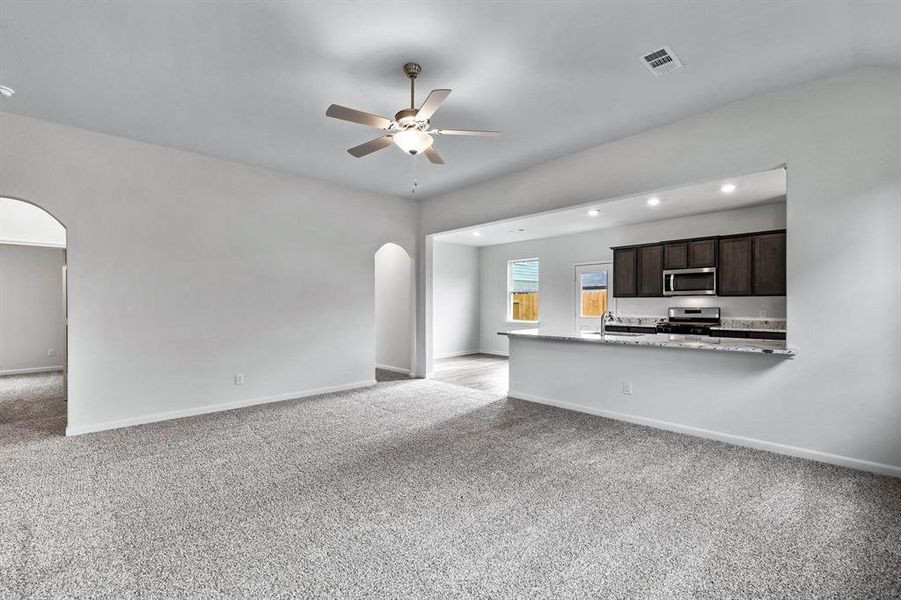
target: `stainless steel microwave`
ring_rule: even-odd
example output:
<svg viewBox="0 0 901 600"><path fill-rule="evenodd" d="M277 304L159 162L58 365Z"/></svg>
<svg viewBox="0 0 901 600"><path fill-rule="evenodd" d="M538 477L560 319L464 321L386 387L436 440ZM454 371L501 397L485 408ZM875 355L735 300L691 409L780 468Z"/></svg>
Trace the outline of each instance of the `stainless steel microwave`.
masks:
<svg viewBox="0 0 901 600"><path fill-rule="evenodd" d="M717 295L716 267L703 267L704 268L669 269L663 271L663 296L672 296Z"/></svg>

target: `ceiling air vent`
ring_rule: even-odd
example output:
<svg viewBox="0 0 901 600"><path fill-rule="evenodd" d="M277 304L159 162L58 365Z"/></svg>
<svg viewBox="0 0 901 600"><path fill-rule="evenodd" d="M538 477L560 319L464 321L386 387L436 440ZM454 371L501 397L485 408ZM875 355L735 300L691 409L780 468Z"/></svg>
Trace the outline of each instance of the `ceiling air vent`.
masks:
<svg viewBox="0 0 901 600"><path fill-rule="evenodd" d="M651 73L656 77L675 70L682 67L683 63L675 54L669 46L664 46L663 48L642 56L640 60Z"/></svg>

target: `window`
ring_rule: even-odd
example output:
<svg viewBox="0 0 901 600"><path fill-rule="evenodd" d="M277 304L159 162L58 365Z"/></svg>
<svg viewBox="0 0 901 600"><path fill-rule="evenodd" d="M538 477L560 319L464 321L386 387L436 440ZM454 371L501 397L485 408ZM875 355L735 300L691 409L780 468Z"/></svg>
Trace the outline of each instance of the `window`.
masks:
<svg viewBox="0 0 901 600"><path fill-rule="evenodd" d="M525 259L508 262L508 294L509 298L508 315L508 320L516 321L537 322L539 318L539 259Z"/></svg>
<svg viewBox="0 0 901 600"><path fill-rule="evenodd" d="M607 271L581 272L579 275L580 299L580 313L581 317L601 317L607 310Z"/></svg>

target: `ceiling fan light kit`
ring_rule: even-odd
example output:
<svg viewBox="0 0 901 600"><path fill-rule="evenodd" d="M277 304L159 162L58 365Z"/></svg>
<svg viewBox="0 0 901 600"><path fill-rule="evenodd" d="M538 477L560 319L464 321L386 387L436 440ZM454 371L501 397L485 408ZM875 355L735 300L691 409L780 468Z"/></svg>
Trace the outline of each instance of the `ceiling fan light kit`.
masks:
<svg viewBox="0 0 901 600"><path fill-rule="evenodd" d="M431 129L431 118L450 93L450 89L437 89L432 91L419 109L415 109L415 81L423 69L419 64L411 62L404 65L403 70L410 80L410 108L404 108L397 112L392 120L376 115L334 104L329 107L326 116L364 125L385 131L385 135L347 150L352 156L360 158L393 144L406 153L415 156L423 152L432 164L446 164L433 146L435 135L495 136L499 131L446 129Z"/></svg>
<svg viewBox="0 0 901 600"><path fill-rule="evenodd" d="M433 137L422 130L411 128L399 132L393 135L393 140L396 145L404 151L414 155L424 151L432 145L433 141Z"/></svg>

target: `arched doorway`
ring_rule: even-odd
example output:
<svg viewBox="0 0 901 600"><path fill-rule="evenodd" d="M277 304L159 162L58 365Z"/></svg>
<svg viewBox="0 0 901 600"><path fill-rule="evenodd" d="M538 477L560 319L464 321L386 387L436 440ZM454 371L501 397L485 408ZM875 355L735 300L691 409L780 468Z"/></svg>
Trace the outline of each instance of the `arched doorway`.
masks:
<svg viewBox="0 0 901 600"><path fill-rule="evenodd" d="M15 427L18 423L32 431L63 433L66 425L67 325L66 313L67 241L65 227L47 211L33 204L14 198L0 197L0 409L3 423Z"/></svg>
<svg viewBox="0 0 901 600"><path fill-rule="evenodd" d="M385 243L375 254L375 366L377 379L382 380L409 377L412 369L413 325L413 260L405 250L395 243Z"/></svg>

